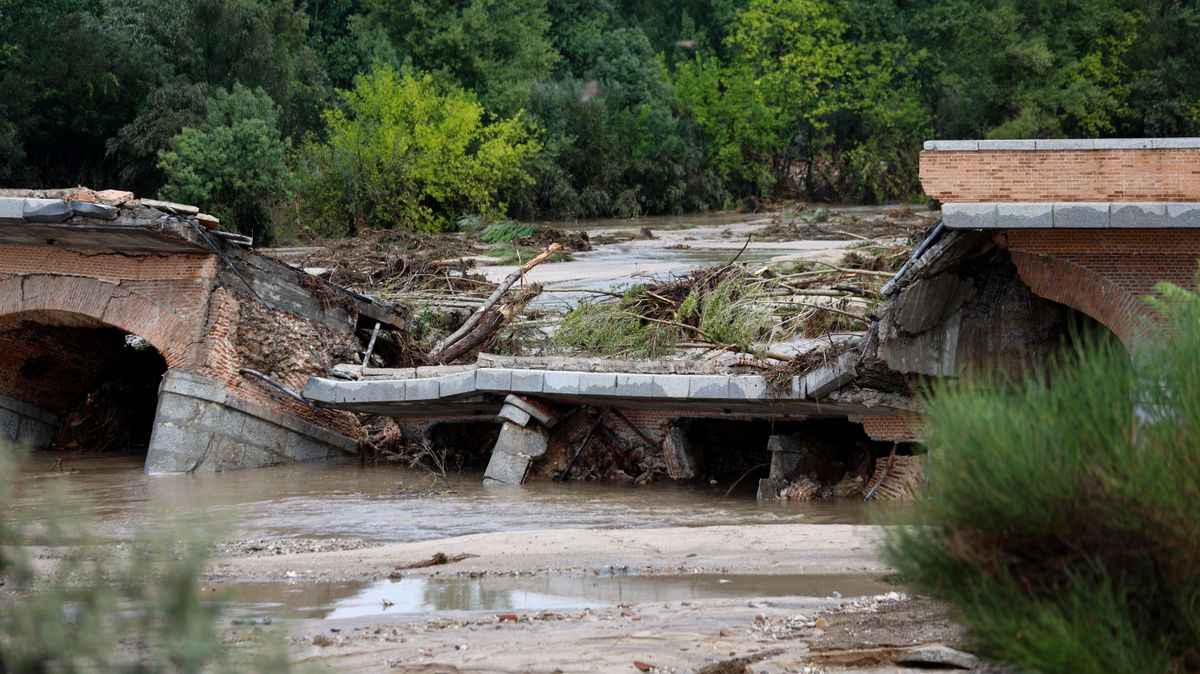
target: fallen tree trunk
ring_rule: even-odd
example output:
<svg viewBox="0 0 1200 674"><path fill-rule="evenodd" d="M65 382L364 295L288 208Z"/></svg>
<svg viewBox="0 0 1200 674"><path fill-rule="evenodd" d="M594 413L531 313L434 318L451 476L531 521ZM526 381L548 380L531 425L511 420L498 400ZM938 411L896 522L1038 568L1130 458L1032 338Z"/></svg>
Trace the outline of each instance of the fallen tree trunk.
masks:
<svg viewBox="0 0 1200 674"><path fill-rule="evenodd" d="M495 311L494 307L514 284L533 268L548 258L561 248L560 244L552 243L547 249L520 267L503 280L487 299L464 323L461 327L450 335L436 343L430 354L430 362L447 363L467 352L475 345L481 343L498 329L509 316L505 316L506 312Z"/></svg>

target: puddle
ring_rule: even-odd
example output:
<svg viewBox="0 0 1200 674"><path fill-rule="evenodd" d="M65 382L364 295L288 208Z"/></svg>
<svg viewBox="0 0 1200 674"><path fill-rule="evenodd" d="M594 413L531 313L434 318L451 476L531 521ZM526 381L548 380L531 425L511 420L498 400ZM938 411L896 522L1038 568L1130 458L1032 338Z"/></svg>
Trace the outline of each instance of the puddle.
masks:
<svg viewBox="0 0 1200 674"><path fill-rule="evenodd" d="M871 577L844 575L702 575L660 576L617 575L592 577L493 577L453 579L408 578L394 581L305 583L242 583L221 590L231 603L231 616L243 619L340 619L391 615L426 614L454 611L554 611L609 607L622 603L675 602L725 598L765 598L791 596L827 597L837 593L845 597L882 594L895 589L887 583Z"/></svg>

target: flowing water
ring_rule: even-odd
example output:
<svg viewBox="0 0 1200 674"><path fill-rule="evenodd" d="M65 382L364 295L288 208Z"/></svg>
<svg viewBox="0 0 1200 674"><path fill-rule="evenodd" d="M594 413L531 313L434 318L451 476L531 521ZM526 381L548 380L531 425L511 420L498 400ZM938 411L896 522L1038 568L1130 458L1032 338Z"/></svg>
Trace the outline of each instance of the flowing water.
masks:
<svg viewBox="0 0 1200 674"><path fill-rule="evenodd" d="M230 538L263 539L314 538L353 538L378 543L419 541L483 532L571 528L624 528L789 523L867 523L875 506L848 500L802 503L756 502L750 490L724 496L730 485L700 486L663 482L646 486L581 482L533 482L520 488L483 486L477 473L451 477L452 493L430 493L436 486L428 474L389 465L363 466L354 461L335 461L226 472L214 475L143 475L141 456L65 456L59 473L56 454L35 451L25 466L18 506L29 511L48 502L54 492L64 505L89 505L99 518L94 534L109 542L127 539L139 528L167 525L196 518Z"/></svg>

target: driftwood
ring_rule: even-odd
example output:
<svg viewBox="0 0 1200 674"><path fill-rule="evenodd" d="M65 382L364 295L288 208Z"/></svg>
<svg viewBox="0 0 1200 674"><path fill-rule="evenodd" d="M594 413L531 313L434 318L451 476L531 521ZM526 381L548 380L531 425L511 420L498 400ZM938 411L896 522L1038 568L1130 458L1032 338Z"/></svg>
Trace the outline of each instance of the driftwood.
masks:
<svg viewBox="0 0 1200 674"><path fill-rule="evenodd" d="M471 350L475 346L484 342L512 317L508 312L495 310L495 307L512 286L533 268L553 255L561 246L557 243L552 243L547 249L521 266L501 282L487 299L464 323L458 330L436 343L430 354L430 362L447 363Z"/></svg>

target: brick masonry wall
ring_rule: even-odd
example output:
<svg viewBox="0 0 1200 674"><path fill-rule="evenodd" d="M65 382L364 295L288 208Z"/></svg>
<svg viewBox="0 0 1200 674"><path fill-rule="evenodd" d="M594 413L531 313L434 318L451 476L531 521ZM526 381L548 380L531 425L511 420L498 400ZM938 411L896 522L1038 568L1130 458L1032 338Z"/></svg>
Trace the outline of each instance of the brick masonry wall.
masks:
<svg viewBox="0 0 1200 674"><path fill-rule="evenodd" d="M1134 344L1143 338L1153 316L1143 299L1152 294L1155 283L1163 281L1193 288L1200 254L1200 230L1187 229L1123 230L1007 230L997 236L997 242L1009 249L1023 281L1038 295L1069 306L1089 315L1108 327L1126 344Z"/></svg>
<svg viewBox="0 0 1200 674"><path fill-rule="evenodd" d="M68 250L45 246L0 246L0 316L16 330L22 320L93 327L107 324L145 338L163 355L169 369L195 373L223 382L231 395L299 418L355 439L361 433L356 418L348 413L312 409L238 373L240 367L247 366L245 349L239 348L239 340L254 344L264 341L261 335L247 334L246 324L263 323L264 318L244 309L236 293L217 285L218 257L205 254L129 254L104 251ZM300 342L313 331L303 318L288 314L280 316L280 334L293 340L287 345L293 353L307 353L306 344ZM0 391L19 399L30 395L28 381L7 381L2 373L19 369L0 367ZM304 382L293 373L280 379L298 391ZM49 402L54 393L40 390L35 397ZM21 355L9 349L9 358L15 363ZM50 382L63 389L76 388L61 382ZM67 345L79 353L84 345ZM80 367L86 367L86 357L79 361ZM342 334L342 341L354 338ZM323 335L325 342L335 338Z"/></svg>
<svg viewBox="0 0 1200 674"><path fill-rule="evenodd" d="M918 439L914 428L915 420L900 416L852 415L847 419L862 425L868 436L875 440L886 441L913 442Z"/></svg>
<svg viewBox="0 0 1200 674"><path fill-rule="evenodd" d="M920 179L926 194L942 202L1145 201L1200 201L1200 149L1126 149L1122 150L1041 150L925 151L920 154Z"/></svg>

